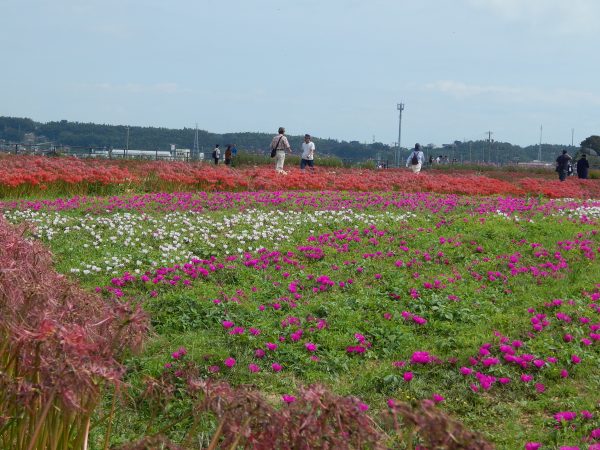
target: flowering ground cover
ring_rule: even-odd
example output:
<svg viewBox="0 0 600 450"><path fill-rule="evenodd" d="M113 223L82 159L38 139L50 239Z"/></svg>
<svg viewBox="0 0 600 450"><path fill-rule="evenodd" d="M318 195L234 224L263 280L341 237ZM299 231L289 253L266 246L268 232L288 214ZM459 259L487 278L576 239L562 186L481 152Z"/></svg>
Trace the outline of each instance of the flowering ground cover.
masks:
<svg viewBox="0 0 600 450"><path fill-rule="evenodd" d="M4 155L0 157L0 198L76 196L74 195L117 195L133 192L171 192L197 190L206 191L230 191L325 190L379 192L392 191L449 193L467 195L530 195L551 198L600 198L600 182L596 180L579 180L572 177L563 183L556 179L555 173L532 173L511 168L501 171L475 173L466 171L427 170L417 176L404 169L391 169L379 170L331 168L318 167L313 176L308 176L297 168L291 167L287 176L278 175L270 164L240 168L232 168L204 163L186 163L178 162L105 160Z"/></svg>
<svg viewBox="0 0 600 450"><path fill-rule="evenodd" d="M502 448L592 448L600 443L600 233L600 200L545 200L540 197L469 197L383 190L379 192L304 191L185 193L157 193L105 198L89 197L3 202L4 216L13 223L28 221L36 226L32 234L53 249L57 268L110 302L138 299L149 314L154 330L142 355L126 359L132 399L136 397L144 376L184 378L192 366L198 378L254 385L273 401L289 405L300 400L299 388L319 381L338 394L360 398L358 408L373 414L393 407L399 401L416 404L424 398ZM137 399L120 407L113 426L115 445L147 434L148 412ZM164 411L163 425L182 415L179 426L168 435L176 441L186 423L185 400L181 398ZM99 441L105 430L99 425L96 437Z"/></svg>

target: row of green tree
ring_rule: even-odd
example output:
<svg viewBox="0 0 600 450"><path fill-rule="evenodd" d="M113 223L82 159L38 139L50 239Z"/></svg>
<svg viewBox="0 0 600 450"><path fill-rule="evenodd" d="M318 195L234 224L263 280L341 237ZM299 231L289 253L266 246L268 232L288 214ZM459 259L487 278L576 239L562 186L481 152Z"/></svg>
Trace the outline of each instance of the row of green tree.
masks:
<svg viewBox="0 0 600 450"><path fill-rule="evenodd" d="M48 141L57 146L67 146L80 149L105 147L156 150L168 150L173 143L179 148L193 148L196 132L193 128L176 129L70 122L65 120L43 123L36 122L28 118L0 117L0 141L7 143L22 143L32 132L37 142ZM520 162L536 160L541 153L543 161L553 161L565 146L546 144L522 147L508 143L482 140L465 142L457 141L437 148L431 144L423 146L427 157L445 156L450 161L480 161L497 163ZM355 141L340 141L332 139L313 138L319 153L350 160L360 160L375 159L393 162L396 157L396 148L377 142L366 144ZM235 144L240 149L255 152L267 152L273 135L265 133L236 133L218 134L198 129L198 144L201 152L210 152L217 143L221 145ZM600 136L591 136L581 143L585 147L593 148L600 153ZM302 136L288 136L292 148L300 148ZM404 149L400 154L403 162L410 153L410 149Z"/></svg>

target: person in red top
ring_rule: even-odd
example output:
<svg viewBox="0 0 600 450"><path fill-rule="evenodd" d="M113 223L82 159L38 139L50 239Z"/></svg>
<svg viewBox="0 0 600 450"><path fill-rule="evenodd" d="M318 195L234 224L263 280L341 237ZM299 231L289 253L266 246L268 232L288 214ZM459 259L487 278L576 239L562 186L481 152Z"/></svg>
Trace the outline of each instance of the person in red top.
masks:
<svg viewBox="0 0 600 450"><path fill-rule="evenodd" d="M279 173L285 174L287 173L283 170L286 152L292 153L287 137L285 135L285 128L281 126L278 130L278 135L274 136L271 145L271 149L276 149L276 163L275 170Z"/></svg>

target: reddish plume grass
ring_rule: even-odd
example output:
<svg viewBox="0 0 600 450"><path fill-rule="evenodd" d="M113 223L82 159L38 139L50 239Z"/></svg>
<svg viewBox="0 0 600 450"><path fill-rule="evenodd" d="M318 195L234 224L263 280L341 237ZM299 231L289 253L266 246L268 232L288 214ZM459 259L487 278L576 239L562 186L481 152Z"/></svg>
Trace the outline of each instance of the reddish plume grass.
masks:
<svg viewBox="0 0 600 450"><path fill-rule="evenodd" d="M86 448L91 415L100 398L103 387L109 384L117 387L125 369L116 360L123 352L140 347L147 328L147 318L140 308L126 303L106 302L99 297L83 290L53 270L51 254L39 243L23 238L25 227L13 228L0 216L0 447L25 449L66 448Z"/></svg>
<svg viewBox="0 0 600 450"><path fill-rule="evenodd" d="M204 378L195 363L178 361L158 378L147 378L144 396L152 412L145 437L137 442L121 446L118 450L148 450L152 448L166 448L176 450L198 448L198 438L206 432L207 419L212 418L214 425L209 438L202 446L208 450L245 448L259 450L276 449L287 450L333 449L435 448L444 449L493 449L480 435L467 430L436 407L433 401L425 401L416 409L405 403L389 400L389 410L372 418L366 411L370 408L355 397L335 395L322 385L303 386L293 395L284 395L279 399L267 398L249 386L232 387L226 382ZM186 433L176 445L168 439L171 430L164 423L178 424L186 423ZM180 402L176 408L171 402Z"/></svg>

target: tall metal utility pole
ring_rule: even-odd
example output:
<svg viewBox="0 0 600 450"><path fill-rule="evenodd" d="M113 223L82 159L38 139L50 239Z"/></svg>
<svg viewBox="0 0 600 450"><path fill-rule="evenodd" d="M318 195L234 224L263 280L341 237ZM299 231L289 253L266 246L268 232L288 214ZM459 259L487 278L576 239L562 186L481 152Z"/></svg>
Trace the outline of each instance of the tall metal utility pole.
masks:
<svg viewBox="0 0 600 450"><path fill-rule="evenodd" d="M575 146L574 145L574 128L572 128L571 133L572 137L571 135L571 147Z"/></svg>
<svg viewBox="0 0 600 450"><path fill-rule="evenodd" d="M542 141L542 135L543 127L544 126L540 125L540 138L538 150L538 161L541 161L541 155L542 155L541 151Z"/></svg>
<svg viewBox="0 0 600 450"><path fill-rule="evenodd" d="M398 141L398 145L396 155L396 167L400 167L400 160L401 138L401 132L402 116L402 112L404 109L404 104L402 103L398 103L397 105L397 109L399 112L399 120Z"/></svg>
<svg viewBox="0 0 600 450"><path fill-rule="evenodd" d="M200 151L199 146L198 127L196 122L195 131L195 133L193 149L192 154L192 159L195 160L199 159L199 155Z"/></svg>
<svg viewBox="0 0 600 450"><path fill-rule="evenodd" d="M490 131L487 132L488 136L488 156L489 158L488 162L492 163L492 155L491 150L492 142L491 135L494 133ZM485 154L483 158L485 164Z"/></svg>

